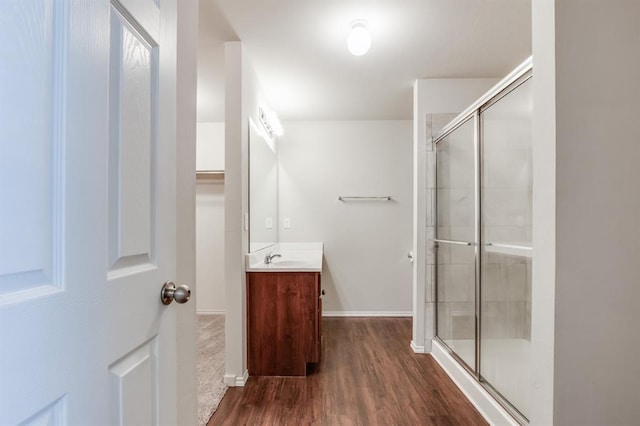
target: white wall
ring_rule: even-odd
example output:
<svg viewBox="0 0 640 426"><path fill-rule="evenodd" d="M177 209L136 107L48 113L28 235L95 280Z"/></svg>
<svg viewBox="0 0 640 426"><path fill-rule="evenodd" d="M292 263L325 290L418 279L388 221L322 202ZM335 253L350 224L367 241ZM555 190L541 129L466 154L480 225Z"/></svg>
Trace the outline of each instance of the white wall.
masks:
<svg viewBox="0 0 640 426"><path fill-rule="evenodd" d="M285 133L278 139L280 242L322 241L325 245L325 264L323 269L322 284L327 293L323 302L323 309L327 314L409 315L411 310L411 267L407 255L411 247L411 207L412 203L411 164L411 121L350 121L346 122L283 122ZM338 195L349 196L391 196L394 201L342 202L337 200ZM282 228L284 218L291 218L291 229Z"/></svg>
<svg viewBox="0 0 640 426"><path fill-rule="evenodd" d="M533 5L534 65L536 84L534 91L534 234L536 253L533 275L533 358L542 357L535 367L532 424L637 425L640 414L639 376L640 333L638 329L638 304L640 300L640 193L638 189L640 149L640 102L640 30L640 3L636 1L556 0Z"/></svg>

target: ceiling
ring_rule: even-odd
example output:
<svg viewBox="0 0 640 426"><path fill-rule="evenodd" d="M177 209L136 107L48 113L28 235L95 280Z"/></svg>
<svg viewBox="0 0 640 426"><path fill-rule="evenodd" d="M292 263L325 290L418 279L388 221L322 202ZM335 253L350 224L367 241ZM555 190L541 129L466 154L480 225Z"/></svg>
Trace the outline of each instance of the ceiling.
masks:
<svg viewBox="0 0 640 426"><path fill-rule="evenodd" d="M200 38L198 66L198 121L224 121L224 41L240 40L247 55L260 80L271 108L284 120L358 120L412 119L412 82L419 78L465 78L502 77L531 55L531 0L200 0ZM346 49L346 40L354 19L366 19L372 40L371 50L362 57L352 56Z"/></svg>

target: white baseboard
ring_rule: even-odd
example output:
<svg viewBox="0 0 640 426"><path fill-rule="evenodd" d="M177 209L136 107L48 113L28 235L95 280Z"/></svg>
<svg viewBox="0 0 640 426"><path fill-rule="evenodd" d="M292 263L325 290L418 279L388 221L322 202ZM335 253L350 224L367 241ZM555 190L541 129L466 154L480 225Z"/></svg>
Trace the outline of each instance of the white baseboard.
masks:
<svg viewBox="0 0 640 426"><path fill-rule="evenodd" d="M245 370L242 376L236 378L236 386L245 386L246 382L247 383L249 376L248 370Z"/></svg>
<svg viewBox="0 0 640 426"><path fill-rule="evenodd" d="M226 385L231 386L235 386L236 380L236 375L234 374L225 374L223 380Z"/></svg>
<svg viewBox="0 0 640 426"><path fill-rule="evenodd" d="M223 315L225 314L225 310L199 310L195 313L197 313L197 315Z"/></svg>
<svg viewBox="0 0 640 426"><path fill-rule="evenodd" d="M413 313L412 311L323 311L323 317L412 317Z"/></svg>
<svg viewBox="0 0 640 426"><path fill-rule="evenodd" d="M249 375L248 370L245 370L242 376L238 376L234 374L225 374L224 377L224 383L232 387L240 387L245 386L246 383L249 377Z"/></svg>
<svg viewBox="0 0 640 426"><path fill-rule="evenodd" d="M492 425L501 426L501 425L518 426L516 421L450 354L439 342L433 340L431 354L433 357L447 373L457 386L476 408L485 419Z"/></svg>
<svg viewBox="0 0 640 426"><path fill-rule="evenodd" d="M410 346L414 353L425 353L425 347L423 346L417 346L413 340L412 339Z"/></svg>

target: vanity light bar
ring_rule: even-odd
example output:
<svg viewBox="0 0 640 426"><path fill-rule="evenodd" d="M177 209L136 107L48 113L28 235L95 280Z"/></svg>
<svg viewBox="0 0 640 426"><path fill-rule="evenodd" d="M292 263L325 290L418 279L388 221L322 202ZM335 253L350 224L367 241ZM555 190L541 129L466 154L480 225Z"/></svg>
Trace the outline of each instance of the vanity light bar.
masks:
<svg viewBox="0 0 640 426"><path fill-rule="evenodd" d="M259 107L258 110L258 117L260 122L267 133L268 137L272 140L274 135L279 136L283 136L283 129L279 119L276 113L272 111L266 111Z"/></svg>
<svg viewBox="0 0 640 426"><path fill-rule="evenodd" d="M258 116L259 120L266 132L269 138L272 139L274 135L274 131L270 124L269 123L267 115L264 110L260 107L259 106L258 112Z"/></svg>

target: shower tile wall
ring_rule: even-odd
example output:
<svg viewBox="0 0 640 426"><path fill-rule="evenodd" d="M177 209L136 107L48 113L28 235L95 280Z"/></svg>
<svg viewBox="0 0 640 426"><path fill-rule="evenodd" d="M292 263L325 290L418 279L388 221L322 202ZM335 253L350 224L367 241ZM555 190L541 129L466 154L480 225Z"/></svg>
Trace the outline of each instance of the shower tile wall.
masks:
<svg viewBox="0 0 640 426"><path fill-rule="evenodd" d="M482 315L482 332L483 339L502 338L524 338L530 341L531 293L531 260L527 258L489 253L483 262Z"/></svg>
<svg viewBox="0 0 640 426"><path fill-rule="evenodd" d="M485 241L530 245L531 240L532 210L532 159L530 119L516 120L512 118L501 120L490 119L486 116L493 111L491 107L483 116L483 140L484 145L483 160L484 164L483 183L483 198Z"/></svg>

